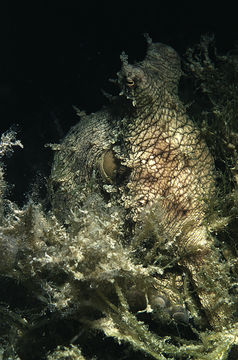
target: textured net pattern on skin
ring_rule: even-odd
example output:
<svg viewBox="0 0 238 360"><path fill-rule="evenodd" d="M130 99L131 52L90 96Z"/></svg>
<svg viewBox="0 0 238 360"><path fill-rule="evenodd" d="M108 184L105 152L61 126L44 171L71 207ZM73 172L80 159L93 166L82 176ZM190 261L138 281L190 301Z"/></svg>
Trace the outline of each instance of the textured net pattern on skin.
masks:
<svg viewBox="0 0 238 360"><path fill-rule="evenodd" d="M177 97L177 88L181 72L179 59L175 51L169 47L162 44L150 44L147 55L144 61L134 66L128 65L127 59L123 58L123 65L119 77L119 82L122 88L122 94L131 100L134 105L127 120L122 122L120 139L123 138L124 163L131 169L130 177L124 193L125 206L131 209L135 220L140 209L158 200L165 211L166 223L174 234L183 221L194 220L198 227L204 216L204 209L206 198L209 194L213 183L213 160L209 153L208 149L195 126L187 117L184 108Z"/></svg>
<svg viewBox="0 0 238 360"><path fill-rule="evenodd" d="M105 151L112 151L117 161L128 169L127 175L122 182L118 181L114 182L113 201L117 200L119 204L128 209L128 216L137 223L138 216L142 209L156 201L164 211L164 223L173 237L179 231L183 222L190 222L198 226L203 220L206 200L213 183L213 161L206 146L194 124L187 116L185 110L177 95L178 82L181 75L180 60L176 52L167 45L150 43L145 60L140 63L133 65L128 64L127 57L122 54L122 68L118 75L118 81L122 96L117 98L117 104L89 116L83 116L80 122L70 132L62 144L62 148L57 156L52 173L57 172L57 181L60 185L59 190L54 193L54 200L55 204L65 198L65 204L76 203L82 192L82 188L96 176L99 187L103 186L97 164Z"/></svg>

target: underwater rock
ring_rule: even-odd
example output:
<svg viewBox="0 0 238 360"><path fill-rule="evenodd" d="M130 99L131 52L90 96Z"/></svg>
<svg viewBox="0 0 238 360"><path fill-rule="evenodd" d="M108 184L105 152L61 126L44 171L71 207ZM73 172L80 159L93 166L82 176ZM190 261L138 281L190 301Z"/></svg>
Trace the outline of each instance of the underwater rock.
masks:
<svg viewBox="0 0 238 360"><path fill-rule="evenodd" d="M224 284L228 283L228 276L224 267L220 264L218 251L213 247L213 240L207 229L206 220L206 209L215 189L214 161L197 127L186 114L186 108L178 97L178 85L182 73L179 55L169 46L159 43L154 43L147 37L148 45L147 53L144 60L133 65L129 64L126 54L121 55L122 65L116 82L120 88L119 96L111 97L111 104L100 111L87 115L79 111L80 121L71 130L57 149L49 182L49 192L54 213L61 222L70 226L70 217L72 213L77 213L89 195L94 192L103 196L107 207L118 206L125 210L124 229L124 244L130 243L134 235L143 229L143 214L156 204L159 213L156 221L163 229L163 240L157 239L157 256L166 246L169 253L169 259L187 279L194 303L199 303L206 314L209 324L216 329L225 325L230 315L230 306ZM217 286L210 287L212 278ZM162 286L164 280L162 276L158 281ZM156 261L155 257L150 259L150 263ZM173 298L173 294L169 293L167 298ZM145 238L145 250L147 246Z"/></svg>

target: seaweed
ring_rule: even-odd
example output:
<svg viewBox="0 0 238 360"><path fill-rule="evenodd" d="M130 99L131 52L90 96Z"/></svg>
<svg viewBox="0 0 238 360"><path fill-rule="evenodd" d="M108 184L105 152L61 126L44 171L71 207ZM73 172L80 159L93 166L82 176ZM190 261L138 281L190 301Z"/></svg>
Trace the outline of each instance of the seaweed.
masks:
<svg viewBox="0 0 238 360"><path fill-rule="evenodd" d="M238 66L237 57L232 53L217 55L213 37L202 37L201 42L188 51L184 58L184 73L192 85L192 105L187 106L190 115L206 142L215 162L215 190L209 198L204 199L207 205L203 225L213 242L209 255L205 254L194 246L185 252L181 245L186 228L181 231L180 238L171 236L163 222L164 211L156 201L152 206L144 209L138 215L140 225L132 231L127 230L132 223L128 218L128 213L119 202L107 199L115 194L112 184L106 184L102 192L94 176L82 186L79 195L77 188L73 188L72 199L77 194L79 200L66 210L58 205L67 204L62 188L52 191L53 183L49 179L49 191L53 206L48 210L35 195L22 207L8 200L6 193L8 185L4 179L5 168L2 163L0 170L0 250L2 254L0 265L1 274L0 311L0 359L16 360L91 359L195 359L216 359L231 360L236 358L238 346L237 297L237 277L238 273L237 254L238 179L237 166L238 137L237 130L238 90L237 86ZM221 328L210 321L209 314L201 300L201 295L209 291L217 297L210 311L219 315L219 307L223 309L224 317ZM1 161L14 145L21 146L14 132L10 131L2 136L0 146ZM198 284L187 269L192 266L188 259L202 259L205 255L204 266L197 272ZM54 147L56 154L64 148L64 142Z"/></svg>

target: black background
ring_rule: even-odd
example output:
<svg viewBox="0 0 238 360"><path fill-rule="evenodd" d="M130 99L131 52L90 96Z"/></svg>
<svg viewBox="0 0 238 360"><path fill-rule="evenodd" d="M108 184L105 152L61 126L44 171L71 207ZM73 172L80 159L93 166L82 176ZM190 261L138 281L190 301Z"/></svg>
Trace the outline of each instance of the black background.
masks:
<svg viewBox="0 0 238 360"><path fill-rule="evenodd" d="M6 161L6 178L12 185L9 189L9 196L20 204L24 203L27 194L37 175L45 176L49 173L52 160L52 152L43 145L47 143L58 142L78 120L74 113L72 104L89 113L99 110L106 101L100 89L109 90L108 79L116 76L116 72L120 69L120 55L123 50L128 54L130 62L143 59L147 45L142 34L149 33L153 40L163 42L172 46L182 55L188 47L198 42L202 34L215 34L217 47L222 54L236 46L238 28L235 8L228 2L210 2L192 1L188 2L158 1L109 1L50 1L6 2L0 6L0 50L0 133L12 128L18 131L18 137L24 145L24 149L19 149Z"/></svg>

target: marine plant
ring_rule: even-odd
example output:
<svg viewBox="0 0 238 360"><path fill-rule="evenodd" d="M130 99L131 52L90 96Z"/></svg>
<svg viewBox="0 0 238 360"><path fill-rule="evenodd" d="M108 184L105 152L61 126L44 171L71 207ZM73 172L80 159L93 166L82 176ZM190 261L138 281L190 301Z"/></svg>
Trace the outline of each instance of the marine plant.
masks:
<svg viewBox="0 0 238 360"><path fill-rule="evenodd" d="M235 51L224 55L217 54L213 38L204 36L199 44L188 50L180 66L180 58L172 48L159 43L155 44L147 37L148 51L144 61L130 66L126 55L122 54L122 68L116 81L122 94L110 100L109 106L98 113L87 115L77 109L80 120L60 144L50 145L56 153L48 183L48 190L51 208L46 208L45 202L35 195L21 208L7 199L3 166L0 172L0 252L1 287L0 298L0 358L5 359L135 359L236 359L238 350L237 294L237 226L238 176L237 139L238 59ZM2 136L0 150L1 157L15 145L21 145L12 131Z"/></svg>

